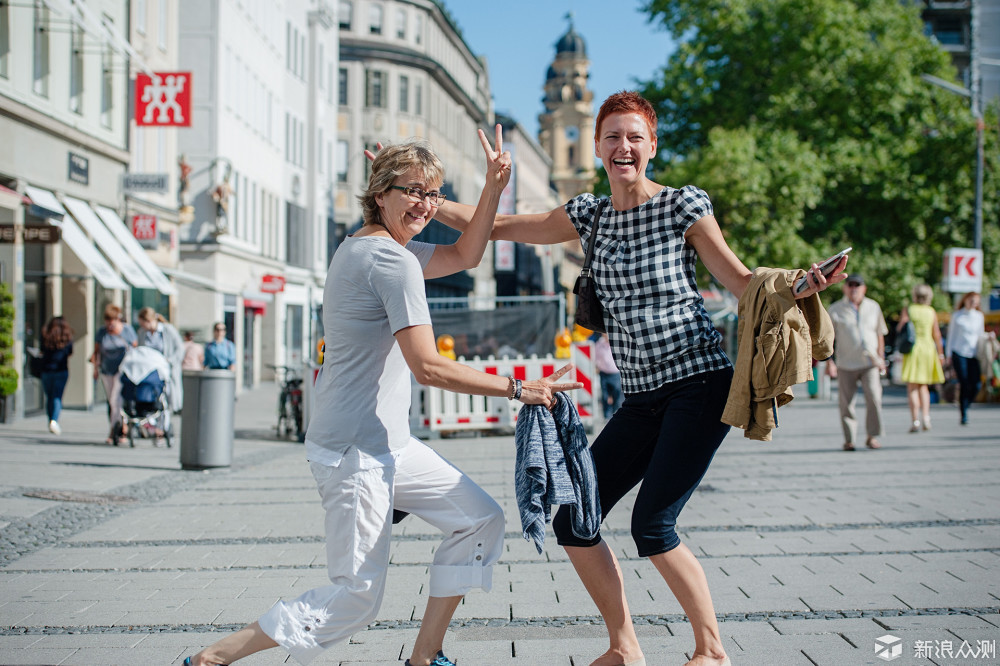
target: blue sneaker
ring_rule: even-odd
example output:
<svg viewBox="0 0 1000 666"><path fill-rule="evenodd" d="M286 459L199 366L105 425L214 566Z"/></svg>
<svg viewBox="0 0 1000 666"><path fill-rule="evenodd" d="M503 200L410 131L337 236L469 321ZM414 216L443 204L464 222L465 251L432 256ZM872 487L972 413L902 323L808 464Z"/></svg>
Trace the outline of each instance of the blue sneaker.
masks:
<svg viewBox="0 0 1000 666"><path fill-rule="evenodd" d="M452 661L444 655L443 651L439 650L435 658L431 663L430 666L457 666L457 662ZM408 659L405 662L405 666L412 666Z"/></svg>

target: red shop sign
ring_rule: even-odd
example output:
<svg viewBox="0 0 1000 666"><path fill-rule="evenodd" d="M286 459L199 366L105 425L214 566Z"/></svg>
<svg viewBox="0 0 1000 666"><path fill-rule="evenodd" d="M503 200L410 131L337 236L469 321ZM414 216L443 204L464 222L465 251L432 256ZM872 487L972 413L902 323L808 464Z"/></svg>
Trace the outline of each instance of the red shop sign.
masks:
<svg viewBox="0 0 1000 666"><path fill-rule="evenodd" d="M284 277L279 275L267 274L262 277L260 290L264 293L274 293L283 292L285 287L286 281Z"/></svg>

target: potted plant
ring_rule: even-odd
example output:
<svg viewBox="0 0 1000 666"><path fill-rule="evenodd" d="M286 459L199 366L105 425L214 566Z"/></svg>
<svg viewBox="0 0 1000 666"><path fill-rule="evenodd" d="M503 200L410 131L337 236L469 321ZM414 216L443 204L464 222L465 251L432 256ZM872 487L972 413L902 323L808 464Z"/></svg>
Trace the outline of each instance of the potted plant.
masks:
<svg viewBox="0 0 1000 666"><path fill-rule="evenodd" d="M14 342L14 313L13 297L7 284L0 281L0 422L7 422L9 397L17 391L19 375L15 365L16 361L13 354Z"/></svg>

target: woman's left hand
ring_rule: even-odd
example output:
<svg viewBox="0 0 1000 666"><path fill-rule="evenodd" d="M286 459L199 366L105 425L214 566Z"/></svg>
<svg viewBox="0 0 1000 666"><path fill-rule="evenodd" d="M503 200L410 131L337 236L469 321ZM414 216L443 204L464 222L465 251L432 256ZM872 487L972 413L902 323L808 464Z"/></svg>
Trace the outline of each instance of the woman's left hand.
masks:
<svg viewBox="0 0 1000 666"><path fill-rule="evenodd" d="M486 180L487 184L497 184L501 190L508 184L511 175L512 161L510 153L503 150L502 126L497 124L495 130L495 147L491 147L482 129L478 130L479 138L485 152L487 160L487 173Z"/></svg>
<svg viewBox="0 0 1000 666"><path fill-rule="evenodd" d="M849 256L844 255L830 276L824 276L818 264L814 263L808 271L806 276L808 283L808 288L794 295L796 299L802 299L822 291L829 286L843 281L849 276L845 271Z"/></svg>

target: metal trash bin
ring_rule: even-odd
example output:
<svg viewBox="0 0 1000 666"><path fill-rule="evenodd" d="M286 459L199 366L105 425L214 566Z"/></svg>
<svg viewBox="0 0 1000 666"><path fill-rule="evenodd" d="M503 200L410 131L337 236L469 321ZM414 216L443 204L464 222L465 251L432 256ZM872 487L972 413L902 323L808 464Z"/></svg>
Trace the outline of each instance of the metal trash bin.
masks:
<svg viewBox="0 0 1000 666"><path fill-rule="evenodd" d="M187 370L182 372L184 393L180 449L180 462L183 469L201 469L230 466L232 461L234 422L235 388L235 373L228 370Z"/></svg>

